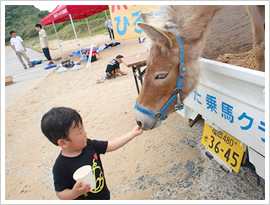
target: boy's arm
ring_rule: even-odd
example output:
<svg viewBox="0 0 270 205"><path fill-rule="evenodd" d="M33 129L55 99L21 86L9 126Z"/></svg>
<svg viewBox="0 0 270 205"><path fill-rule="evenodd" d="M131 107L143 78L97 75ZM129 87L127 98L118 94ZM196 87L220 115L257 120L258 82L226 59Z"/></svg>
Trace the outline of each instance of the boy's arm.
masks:
<svg viewBox="0 0 270 205"><path fill-rule="evenodd" d="M117 73L120 73L122 75L126 75L128 74L124 72L119 69L121 68L117 69Z"/></svg>
<svg viewBox="0 0 270 205"><path fill-rule="evenodd" d="M82 185L83 182L76 182L72 189L66 189L60 192L56 192L57 197L62 200L71 200L75 199L81 195L82 195L90 191L91 188L89 184L86 184Z"/></svg>
<svg viewBox="0 0 270 205"><path fill-rule="evenodd" d="M127 143L135 137L141 134L142 134L143 130L138 126L137 125L134 129L122 136L109 141L108 140L108 144L106 152L108 152L116 150L121 147Z"/></svg>

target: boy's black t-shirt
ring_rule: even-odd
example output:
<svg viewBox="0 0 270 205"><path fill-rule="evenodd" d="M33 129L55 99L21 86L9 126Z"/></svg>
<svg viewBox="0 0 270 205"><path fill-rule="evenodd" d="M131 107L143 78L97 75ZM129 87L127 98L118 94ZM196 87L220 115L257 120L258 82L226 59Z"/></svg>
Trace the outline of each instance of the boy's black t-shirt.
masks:
<svg viewBox="0 0 270 205"><path fill-rule="evenodd" d="M107 148L108 142L106 141L100 141L87 139L87 147L83 148L82 152L79 156L70 158L61 155L61 152L55 162L53 169L54 182L55 190L56 192L60 192L66 189L72 189L76 181L73 179L73 175L76 170L82 166L87 165L91 165L94 175L96 183L96 188L86 194L80 196L76 199L85 200L110 200L110 193L107 187L103 169L99 154L105 154Z"/></svg>
<svg viewBox="0 0 270 205"><path fill-rule="evenodd" d="M117 61L114 59L112 60L107 64L106 73L114 73L115 69L119 69L119 65L118 61Z"/></svg>

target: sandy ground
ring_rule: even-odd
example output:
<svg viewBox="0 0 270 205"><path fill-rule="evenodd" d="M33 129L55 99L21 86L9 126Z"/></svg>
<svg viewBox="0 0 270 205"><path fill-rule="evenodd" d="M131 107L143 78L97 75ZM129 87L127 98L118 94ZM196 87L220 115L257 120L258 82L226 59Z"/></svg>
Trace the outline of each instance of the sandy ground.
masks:
<svg viewBox="0 0 270 205"><path fill-rule="evenodd" d="M133 109L137 93L131 69L121 63L121 69L129 74L112 80L107 80L100 84L95 83L98 78L104 75L106 64L118 54L127 56L146 51L144 45L139 43L137 38L120 41L123 45L102 51L98 60L92 63L90 69L83 64L84 68L77 71L70 71L59 74L55 71L6 111L5 128L5 200L57 200L53 186L52 169L55 160L61 150L47 140L40 130L40 122L43 114L53 107L58 106L64 106L76 109L81 114L88 137L92 139L109 140L126 133L135 126L134 110ZM227 173L221 170L218 164L213 160L209 160L204 154L204 149L200 142L203 128L203 121L198 122L192 129L188 125L188 120L183 118L175 112L159 128L145 132L118 150L101 156L108 186L111 191L111 199L118 200L171 199L177 200L222 199L233 200L231 199L261 200L265 199L264 179L257 187L257 177L247 168L241 168L239 173ZM77 41L62 42L62 47L66 56L73 51L77 51ZM60 50L56 50L58 41L50 41L51 57L56 58L61 56ZM110 43L108 35L100 35L93 38L94 44ZM86 39L80 39L81 48L91 45L90 37ZM78 62L78 57L69 58Z"/></svg>

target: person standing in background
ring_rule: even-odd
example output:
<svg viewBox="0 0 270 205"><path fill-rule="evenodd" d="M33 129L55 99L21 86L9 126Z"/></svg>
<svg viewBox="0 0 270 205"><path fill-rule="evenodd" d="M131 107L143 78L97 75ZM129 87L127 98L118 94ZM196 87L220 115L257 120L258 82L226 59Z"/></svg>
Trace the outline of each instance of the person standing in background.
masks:
<svg viewBox="0 0 270 205"><path fill-rule="evenodd" d="M29 58L26 54L25 51L26 53L26 48L21 37L16 35L15 31L10 31L10 35L13 37L10 39L11 45L20 61L24 67L24 69L27 69L27 67L22 59L21 55L22 56L23 56L27 62L30 68L35 66L31 63L31 62Z"/></svg>
<svg viewBox="0 0 270 205"><path fill-rule="evenodd" d="M36 24L35 26L37 31L39 31L39 36L42 49L44 54L47 59L48 60L50 61L48 65L50 65L54 64L54 63L51 58L48 45L48 40L45 30L43 29L42 28L41 24Z"/></svg>
<svg viewBox="0 0 270 205"><path fill-rule="evenodd" d="M110 19L107 19L107 17L105 17L105 25L108 30L110 37L111 40L114 40L114 35L113 30L112 23Z"/></svg>

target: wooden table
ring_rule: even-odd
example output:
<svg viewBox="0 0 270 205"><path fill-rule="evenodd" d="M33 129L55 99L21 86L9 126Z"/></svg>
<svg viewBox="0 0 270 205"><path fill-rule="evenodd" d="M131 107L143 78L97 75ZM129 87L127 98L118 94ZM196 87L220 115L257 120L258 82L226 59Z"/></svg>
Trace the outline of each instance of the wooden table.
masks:
<svg viewBox="0 0 270 205"><path fill-rule="evenodd" d="M125 57L121 59L124 64L128 67L132 67L134 77L137 90L139 95L139 88L137 78L140 80L142 86L143 81L143 77L145 73L145 69L144 68L141 72L141 67L146 66L146 65L148 54L147 52L143 52L138 54L126 57ZM138 74L136 73L137 71L138 73Z"/></svg>

